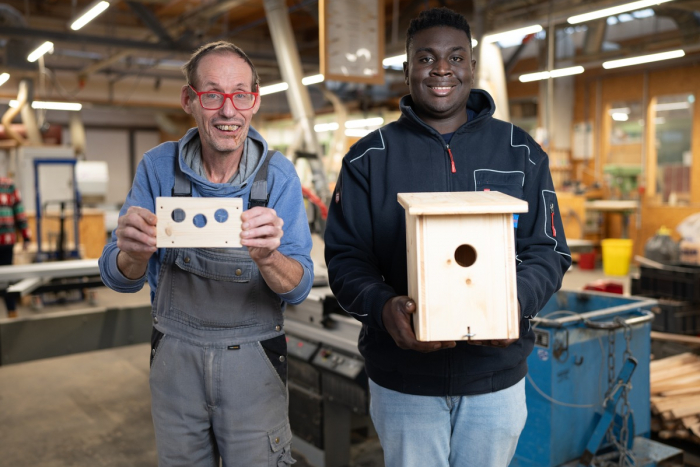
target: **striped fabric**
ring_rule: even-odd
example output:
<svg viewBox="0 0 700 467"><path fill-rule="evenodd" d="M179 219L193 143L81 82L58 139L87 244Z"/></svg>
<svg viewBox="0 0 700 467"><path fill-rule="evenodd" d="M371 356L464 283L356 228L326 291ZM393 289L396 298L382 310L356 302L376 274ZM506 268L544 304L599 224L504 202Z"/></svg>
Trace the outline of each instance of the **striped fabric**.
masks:
<svg viewBox="0 0 700 467"><path fill-rule="evenodd" d="M16 241L16 231L20 230L25 242L31 241L31 232L28 228L27 220L21 200L20 194L16 187L13 180L5 177L0 177L0 245L13 245Z"/></svg>

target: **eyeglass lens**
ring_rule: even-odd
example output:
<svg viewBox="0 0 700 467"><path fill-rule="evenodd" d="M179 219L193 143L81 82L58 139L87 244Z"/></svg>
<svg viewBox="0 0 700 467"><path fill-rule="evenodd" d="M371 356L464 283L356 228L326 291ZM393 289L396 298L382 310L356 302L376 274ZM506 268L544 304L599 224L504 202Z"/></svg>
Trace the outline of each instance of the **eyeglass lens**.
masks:
<svg viewBox="0 0 700 467"><path fill-rule="evenodd" d="M220 109L224 103L224 94L220 93L215 93L205 93L200 96L202 106L207 109L212 110ZM246 93L237 93L232 95L232 100L234 107L240 110L247 110L253 107L255 102L255 95Z"/></svg>

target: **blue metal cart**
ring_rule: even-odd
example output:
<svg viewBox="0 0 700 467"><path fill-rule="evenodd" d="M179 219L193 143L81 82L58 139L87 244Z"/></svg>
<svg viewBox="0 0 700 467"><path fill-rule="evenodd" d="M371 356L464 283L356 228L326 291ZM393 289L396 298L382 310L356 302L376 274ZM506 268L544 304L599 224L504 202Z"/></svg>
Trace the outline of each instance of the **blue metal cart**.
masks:
<svg viewBox="0 0 700 467"><path fill-rule="evenodd" d="M650 331L654 315L651 310L657 301L646 298L594 292L559 291L532 322L536 336L535 348L528 359L529 372L526 385L528 416L511 467L547 467L589 465L605 465L605 461L617 466L620 453L627 458L621 465L633 465L637 467L652 467L669 458L683 455L681 451L650 440Z"/></svg>

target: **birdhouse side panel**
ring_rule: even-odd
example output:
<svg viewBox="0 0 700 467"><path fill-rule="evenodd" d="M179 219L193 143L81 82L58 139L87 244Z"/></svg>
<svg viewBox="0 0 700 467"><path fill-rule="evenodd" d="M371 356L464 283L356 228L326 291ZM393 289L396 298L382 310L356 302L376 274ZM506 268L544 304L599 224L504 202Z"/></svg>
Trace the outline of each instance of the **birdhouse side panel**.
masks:
<svg viewBox="0 0 700 467"><path fill-rule="evenodd" d="M425 260L421 302L422 306L418 309L419 321L425 324L418 340L463 340L508 339L513 303L510 278L515 276L514 241L511 214L487 214L482 215L446 216L425 216L424 239ZM517 297L514 304L517 311Z"/></svg>
<svg viewBox="0 0 700 467"><path fill-rule="evenodd" d="M425 297L424 285L425 285L424 277L423 240L423 216L416 216L410 215L406 211L406 243L407 265L408 294L415 302L418 310L425 305L422 302ZM425 317L414 314L413 319L414 330L417 336L426 326Z"/></svg>

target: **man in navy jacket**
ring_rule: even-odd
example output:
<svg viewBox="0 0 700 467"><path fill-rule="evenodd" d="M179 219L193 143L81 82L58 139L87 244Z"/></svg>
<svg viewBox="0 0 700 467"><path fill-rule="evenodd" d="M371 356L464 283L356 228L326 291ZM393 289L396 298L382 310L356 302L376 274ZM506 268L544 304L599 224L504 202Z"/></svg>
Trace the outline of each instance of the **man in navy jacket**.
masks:
<svg viewBox="0 0 700 467"><path fill-rule="evenodd" d="M330 209L325 237L325 253L331 287L342 308L363 323L359 344L370 380L372 419L379 434L388 467L443 466L506 467L512 458L527 415L524 378L535 339L529 322L559 288L570 260L546 155L525 131L492 117L496 107L489 93L473 88L475 62L472 58L471 31L464 17L445 8L424 11L409 26L406 43L407 59L403 69L410 94L400 101L402 117L356 142L345 157ZM513 341L481 341L478 346L465 342L418 342L411 326L411 316L417 304L408 296L404 209L397 203L397 192L423 192L478 191L499 191L527 201L529 212L513 218L516 231L517 290L521 313L520 338Z"/></svg>

